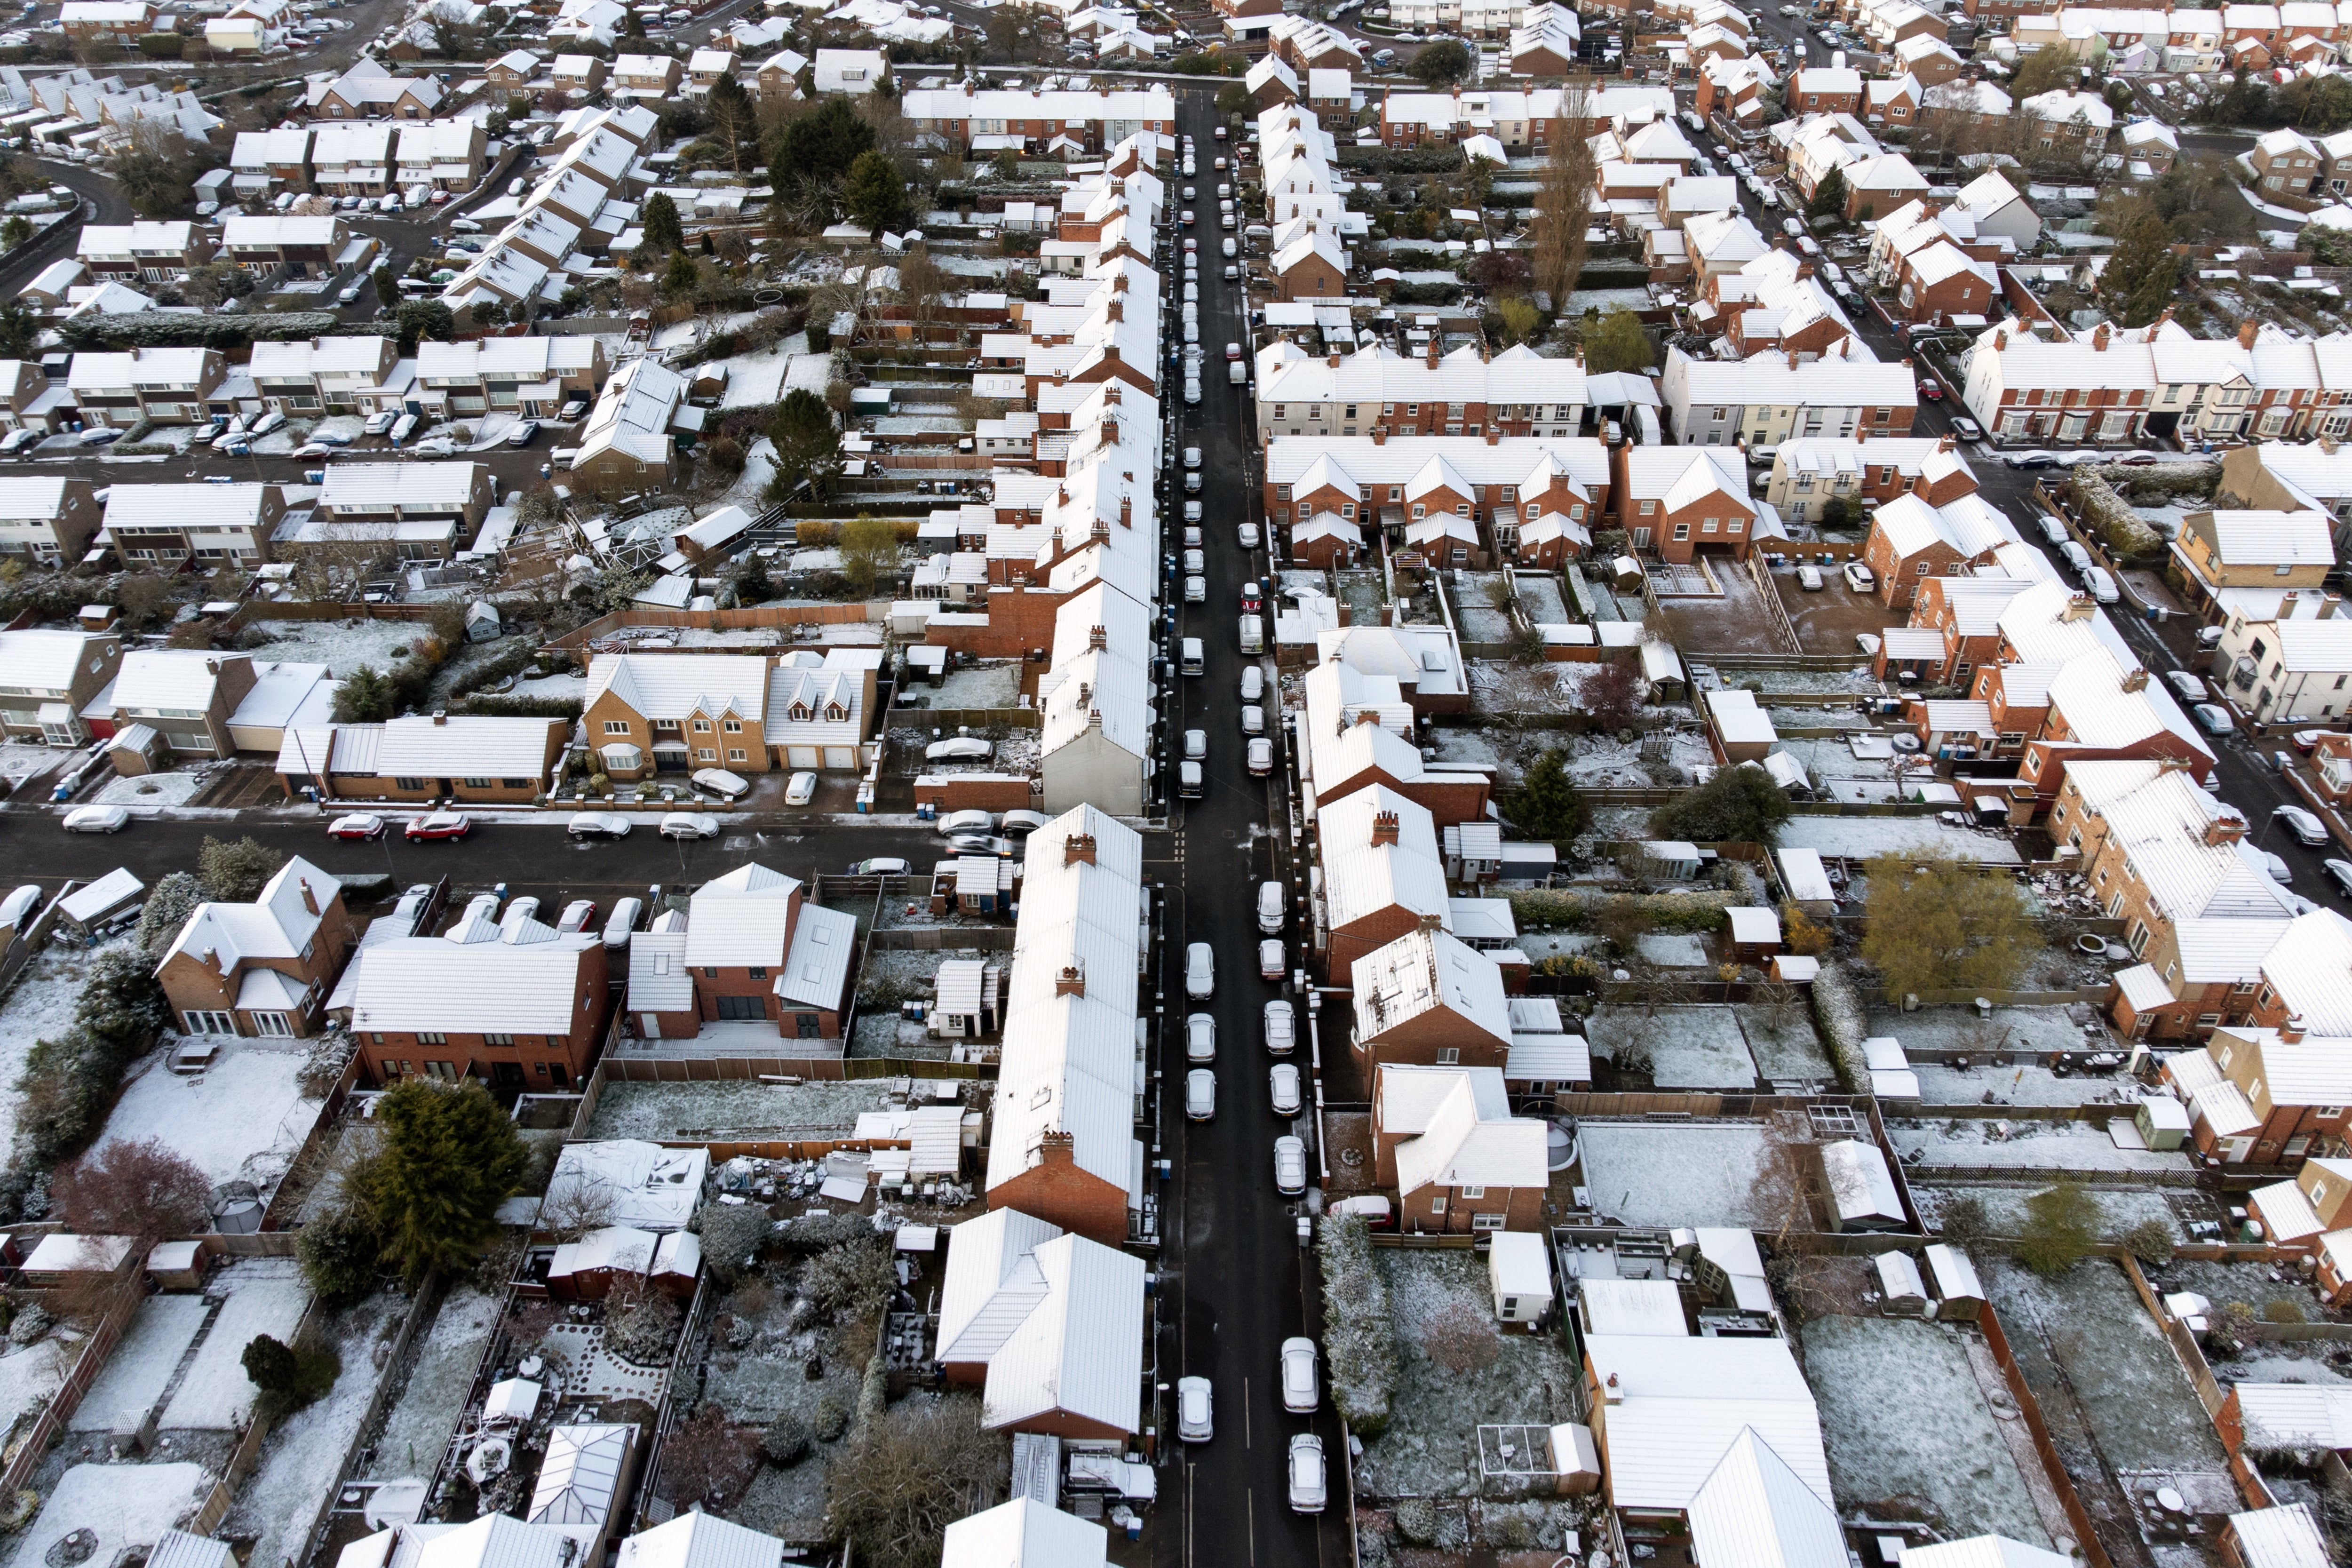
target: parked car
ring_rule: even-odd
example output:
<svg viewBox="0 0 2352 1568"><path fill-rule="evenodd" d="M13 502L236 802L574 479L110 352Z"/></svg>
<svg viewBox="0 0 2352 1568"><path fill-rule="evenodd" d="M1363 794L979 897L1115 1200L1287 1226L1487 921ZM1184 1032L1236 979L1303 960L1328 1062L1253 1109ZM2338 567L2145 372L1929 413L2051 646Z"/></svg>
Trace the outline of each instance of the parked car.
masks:
<svg viewBox="0 0 2352 1568"><path fill-rule="evenodd" d="M1182 468L1187 470L1199 470L1202 465L1202 450L1197 447L1189 447L1182 449Z"/></svg>
<svg viewBox="0 0 2352 1568"><path fill-rule="evenodd" d="M998 836L980 833L963 833L951 836L947 842L960 855L1011 857L1018 851L1019 847L1011 839Z"/></svg>
<svg viewBox="0 0 2352 1568"><path fill-rule="evenodd" d="M1303 1141L1297 1136L1285 1135L1276 1140L1274 1150L1276 1180L1278 1192L1286 1195L1302 1195L1305 1190L1307 1171Z"/></svg>
<svg viewBox="0 0 2352 1568"><path fill-rule="evenodd" d="M2201 677L2186 670L2167 671L2164 678L2180 701L2194 703L2203 701L2207 695L2207 689Z"/></svg>
<svg viewBox="0 0 2352 1568"><path fill-rule="evenodd" d="M699 839L716 837L721 830L721 820L714 815L691 813L669 813L662 818L659 826L661 836L678 840Z"/></svg>
<svg viewBox="0 0 2352 1568"><path fill-rule="evenodd" d="M1208 747L1206 731L1199 729L1191 729L1183 731L1182 760L1195 762L1206 761Z"/></svg>
<svg viewBox="0 0 2352 1568"><path fill-rule="evenodd" d="M1934 376L1921 376L1917 383L1917 392L1920 397L1932 401L1940 401L1944 395L1942 384Z"/></svg>
<svg viewBox="0 0 2352 1568"><path fill-rule="evenodd" d="M1874 590L1874 576L1867 566L1859 562L1848 562L1843 569L1843 574L1850 589L1857 594L1866 594Z"/></svg>
<svg viewBox="0 0 2352 1568"><path fill-rule="evenodd" d="M104 446L117 440L126 432L121 427L100 426L83 432L79 437L79 444L86 447Z"/></svg>
<svg viewBox="0 0 2352 1568"><path fill-rule="evenodd" d="M868 858L852 864L845 873L852 876L904 876L909 874L910 863L907 858L892 857Z"/></svg>
<svg viewBox="0 0 2352 1568"><path fill-rule="evenodd" d="M330 837L348 841L374 841L383 835L386 826L384 818L373 814L355 813L341 816L332 822L327 831Z"/></svg>
<svg viewBox="0 0 2352 1568"><path fill-rule="evenodd" d="M1186 1059L1194 1064L1209 1064L1214 1061L1216 1046L1216 1026L1214 1016L1206 1013L1191 1013L1185 1018Z"/></svg>
<svg viewBox="0 0 2352 1568"><path fill-rule="evenodd" d="M1264 736L1248 740L1246 749L1246 764L1248 773L1254 776L1268 776L1273 773L1275 764L1271 741Z"/></svg>
<svg viewBox="0 0 2352 1568"><path fill-rule="evenodd" d="M557 418L559 422L573 422L584 416L590 406L590 400L583 395L575 395L566 400L558 412Z"/></svg>
<svg viewBox="0 0 2352 1568"><path fill-rule="evenodd" d="M585 931L595 919L598 908L593 900L581 899L571 901L563 910L557 926L558 934L573 934Z"/></svg>
<svg viewBox="0 0 2352 1568"><path fill-rule="evenodd" d="M1263 1026L1265 1046L1269 1054L1278 1057L1290 1055L1296 1047L1296 1028L1294 1005L1286 998L1265 1002L1263 1012Z"/></svg>
<svg viewBox="0 0 2352 1568"><path fill-rule="evenodd" d="M2312 728L2294 731L2291 739L2297 750L2306 752L2313 752L2320 737L2334 732L2323 728Z"/></svg>
<svg viewBox="0 0 2352 1568"><path fill-rule="evenodd" d="M131 819L130 813L121 806L92 805L76 808L66 815L61 824L65 830L79 833L115 833L127 826Z"/></svg>
<svg viewBox="0 0 2352 1568"><path fill-rule="evenodd" d="M2283 887L2292 883L2292 868L2283 858L2272 852L2257 850L2256 854L2263 862L2271 879Z"/></svg>
<svg viewBox="0 0 2352 1568"><path fill-rule="evenodd" d="M625 837L631 830L632 823L627 816L617 813L597 812L582 812L573 814L566 826L569 836L579 838L595 837L614 838Z"/></svg>
<svg viewBox="0 0 2352 1568"><path fill-rule="evenodd" d="M1259 942L1258 952L1259 969L1262 978L1270 982L1279 982L1286 973L1286 957L1284 942L1278 939L1269 938Z"/></svg>
<svg viewBox="0 0 2352 1568"><path fill-rule="evenodd" d="M1206 999L1213 994L1213 952L1208 943L1196 942L1188 945L1186 952L1185 986L1187 997L1193 999Z"/></svg>
<svg viewBox="0 0 2352 1568"><path fill-rule="evenodd" d="M2339 890L2348 897L2352 897L2352 862L2330 858L2323 862L2323 869L2327 878L2336 883Z"/></svg>
<svg viewBox="0 0 2352 1568"><path fill-rule="evenodd" d="M1954 415L1949 417L1953 431L1963 439L1969 441L1979 441L1984 437L1981 426L1973 419L1964 416Z"/></svg>
<svg viewBox="0 0 2352 1568"><path fill-rule="evenodd" d="M2326 826L2315 814L2299 805L2286 805L2273 809L2273 819L2282 822L2298 841L2307 846L2315 847L2326 844L2330 838Z"/></svg>
<svg viewBox="0 0 2352 1568"><path fill-rule="evenodd" d="M1014 809L1004 812L999 825L1000 830L1004 836L1024 839L1031 833L1045 826L1051 819L1042 813L1024 809Z"/></svg>
<svg viewBox="0 0 2352 1568"><path fill-rule="evenodd" d="M1312 1414L1320 1404L1316 1348L1312 1340L1303 1336L1295 1336L1283 1341L1279 1352L1281 1389L1284 1408L1290 1413Z"/></svg>
<svg viewBox="0 0 2352 1568"><path fill-rule="evenodd" d="M410 820L404 829L404 837L411 841L450 840L463 839L470 833L471 820L463 812L434 812Z"/></svg>
<svg viewBox="0 0 2352 1568"><path fill-rule="evenodd" d="M814 772L802 771L793 773L789 781L785 796L785 804L790 806L806 806L812 802L818 784L818 776Z"/></svg>
<svg viewBox="0 0 2352 1568"><path fill-rule="evenodd" d="M1300 1074L1296 1063L1276 1063L1269 1070L1269 1084L1273 1109L1278 1115L1294 1116L1301 1110Z"/></svg>
<svg viewBox="0 0 2352 1568"><path fill-rule="evenodd" d="M1280 880L1267 879L1259 884L1257 899L1257 923L1262 933L1272 934L1280 932L1286 921L1287 898L1286 887Z"/></svg>
<svg viewBox="0 0 2352 1568"><path fill-rule="evenodd" d="M2044 450L2029 450L2004 455L2003 461L2011 468L2022 470L2044 469L2058 467L2059 460L2055 455Z"/></svg>
<svg viewBox="0 0 2352 1568"><path fill-rule="evenodd" d="M1250 579L1244 582L1239 591L1241 612L1246 614L1255 614L1263 609L1263 592L1258 579Z"/></svg>
<svg viewBox="0 0 2352 1568"><path fill-rule="evenodd" d="M1178 1436L1182 1442L1204 1442L1211 1439L1213 1432L1213 1390L1209 1378L1194 1375L1180 1378L1177 1383Z"/></svg>
<svg viewBox="0 0 2352 1568"><path fill-rule="evenodd" d="M1238 540L1241 548L1246 551L1255 551L1259 545L1259 530L1256 522L1244 521L1238 525Z"/></svg>
<svg viewBox="0 0 2352 1568"><path fill-rule="evenodd" d="M1202 1121L1213 1121L1216 1105L1216 1078L1213 1068L1200 1068L1187 1071L1185 1088L1186 1116L1189 1120Z"/></svg>
<svg viewBox="0 0 2352 1568"><path fill-rule="evenodd" d="M523 420L513 426L507 435L505 444L511 448L528 447L538 437L541 427L537 420Z"/></svg>
<svg viewBox="0 0 2352 1568"><path fill-rule="evenodd" d="M1264 734L1265 728L1265 713L1262 704L1249 703L1242 706L1240 712L1240 721L1243 733L1246 736Z"/></svg>
<svg viewBox="0 0 2352 1568"><path fill-rule="evenodd" d="M2235 727L2227 708L2209 702L2192 705L2191 712L2199 725L2211 735L2228 735Z"/></svg>
<svg viewBox="0 0 2352 1568"><path fill-rule="evenodd" d="M1205 577L1196 574L1187 575L1184 582L1184 602L1189 603L1204 603L1207 597Z"/></svg>
<svg viewBox="0 0 2352 1568"><path fill-rule="evenodd" d="M1798 578L1801 588L1808 592L1823 590L1825 584L1823 577L1818 567L1811 563L1803 563L1799 568Z"/></svg>
<svg viewBox="0 0 2352 1568"><path fill-rule="evenodd" d="M730 800L742 798L750 793L751 785L739 775L719 768L703 768L690 773L690 782L695 787Z"/></svg>
<svg viewBox="0 0 2352 1568"><path fill-rule="evenodd" d="M371 415L363 423L362 429L363 435L372 437L382 436L387 433L398 416L394 412L387 410Z"/></svg>

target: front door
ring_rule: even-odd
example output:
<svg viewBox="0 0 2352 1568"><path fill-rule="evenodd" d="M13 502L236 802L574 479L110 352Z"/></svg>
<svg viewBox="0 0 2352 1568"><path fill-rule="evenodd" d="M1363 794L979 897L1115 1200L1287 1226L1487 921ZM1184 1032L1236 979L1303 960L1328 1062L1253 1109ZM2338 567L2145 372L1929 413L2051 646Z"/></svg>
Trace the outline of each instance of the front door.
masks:
<svg viewBox="0 0 2352 1568"><path fill-rule="evenodd" d="M493 1081L496 1086L520 1088L524 1082L524 1075L520 1063L509 1061L499 1061L493 1064Z"/></svg>
<svg viewBox="0 0 2352 1568"><path fill-rule="evenodd" d="M2250 1135L2227 1138L2222 1141L2222 1157L2225 1163L2234 1163L2245 1162L2252 1149L2255 1140Z"/></svg>

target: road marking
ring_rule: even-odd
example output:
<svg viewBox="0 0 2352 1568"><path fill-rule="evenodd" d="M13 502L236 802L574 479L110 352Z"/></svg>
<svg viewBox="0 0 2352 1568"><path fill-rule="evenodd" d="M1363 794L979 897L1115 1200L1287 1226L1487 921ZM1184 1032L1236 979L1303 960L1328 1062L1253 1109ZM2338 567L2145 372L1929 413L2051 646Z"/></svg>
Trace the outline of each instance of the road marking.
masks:
<svg viewBox="0 0 2352 1568"><path fill-rule="evenodd" d="M1245 1494L1247 1508L1247 1537L1249 1544L1249 1560L1253 1566L1255 1563L1255 1489L1253 1486Z"/></svg>
<svg viewBox="0 0 2352 1568"><path fill-rule="evenodd" d="M1252 1446L1251 1437L1252 1427L1249 1405L1250 1388L1250 1378L1245 1375L1244 1381L1244 1400L1243 1412L1244 1419L1244 1446L1245 1449Z"/></svg>

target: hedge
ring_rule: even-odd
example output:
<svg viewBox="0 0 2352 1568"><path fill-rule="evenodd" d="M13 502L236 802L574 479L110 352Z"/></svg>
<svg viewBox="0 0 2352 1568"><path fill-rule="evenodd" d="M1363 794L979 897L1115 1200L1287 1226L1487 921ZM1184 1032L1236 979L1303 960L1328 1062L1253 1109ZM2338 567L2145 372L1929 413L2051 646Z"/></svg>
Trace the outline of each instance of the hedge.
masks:
<svg viewBox="0 0 2352 1568"><path fill-rule="evenodd" d="M377 323L344 323L331 312L273 312L267 314L198 314L158 311L129 315L97 315L67 321L58 329L67 347L78 351L104 347L200 347L231 351L258 341L289 341L327 335L384 335Z"/></svg>
<svg viewBox="0 0 2352 1568"><path fill-rule="evenodd" d="M486 696L465 699L457 704L457 711L471 716L499 716L537 718L556 718L577 721L584 712L582 700L542 697Z"/></svg>
<svg viewBox="0 0 2352 1568"><path fill-rule="evenodd" d="M1654 931L1703 933L1722 929L1727 923L1726 910L1735 900L1735 895L1719 889L1650 894L1587 893L1562 889L1538 889L1510 893L1509 900L1516 921L1522 930L1583 929L1600 908L1624 900L1636 906Z"/></svg>

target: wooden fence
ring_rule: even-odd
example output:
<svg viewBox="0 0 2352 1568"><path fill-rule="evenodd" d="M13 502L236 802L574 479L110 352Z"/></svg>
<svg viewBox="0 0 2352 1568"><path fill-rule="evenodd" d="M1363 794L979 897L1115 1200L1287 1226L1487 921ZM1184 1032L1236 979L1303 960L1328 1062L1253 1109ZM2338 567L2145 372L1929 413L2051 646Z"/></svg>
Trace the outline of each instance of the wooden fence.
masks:
<svg viewBox="0 0 2352 1568"><path fill-rule="evenodd" d="M1009 926L985 927L911 927L876 929L867 939L872 949L889 951L950 951L971 949L984 952L1009 952L1015 946L1015 930Z"/></svg>
<svg viewBox="0 0 2352 1568"><path fill-rule="evenodd" d="M2032 1443L2048 1479L2074 1529L2076 1542L2091 1568L2114 1568L2053 1440L2035 1397L2016 1360L1992 1303L1989 1300L1982 1304L1977 1322L2027 1426Z"/></svg>
<svg viewBox="0 0 2352 1568"><path fill-rule="evenodd" d="M44 945L58 917L59 906L68 895L83 883L69 879L30 923L16 932L4 953L0 953L0 998L4 1000Z"/></svg>
<svg viewBox="0 0 2352 1568"><path fill-rule="evenodd" d="M1042 728L1042 712L1036 709L962 709L937 708L908 703L903 696L889 710L885 722L905 727L982 730L994 727L1034 730ZM911 757L909 766L916 772L927 764L919 753ZM920 698L920 691L910 694Z"/></svg>
<svg viewBox="0 0 2352 1568"><path fill-rule="evenodd" d="M0 1474L0 1497L12 1497L29 1487L51 1444L61 1435L144 1300L143 1258L135 1255L129 1262L131 1274L118 1287L94 1331L87 1338L62 1384L21 1441L13 1458Z"/></svg>
<svg viewBox="0 0 2352 1568"><path fill-rule="evenodd" d="M315 622L348 620L395 621L420 624L428 622L443 606L438 605L348 603L326 601L280 601L247 600L225 623L232 628L240 628L253 622L275 620Z"/></svg>
<svg viewBox="0 0 2352 1568"><path fill-rule="evenodd" d="M632 627L676 627L685 629L733 630L765 628L787 629L804 625L880 624L887 619L889 601L878 600L857 603L791 603L703 611L635 609L614 612L599 617L544 645L550 650L574 654L596 640Z"/></svg>

